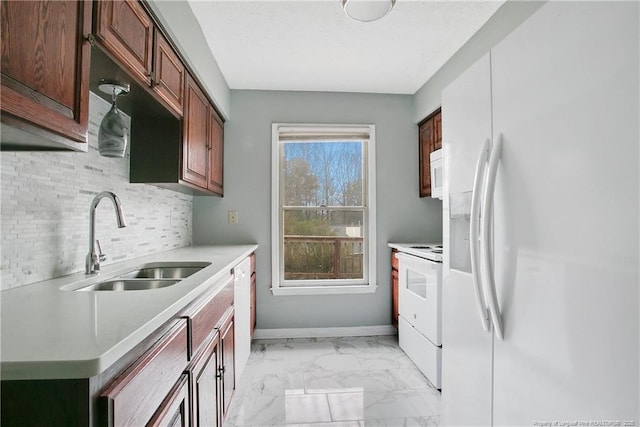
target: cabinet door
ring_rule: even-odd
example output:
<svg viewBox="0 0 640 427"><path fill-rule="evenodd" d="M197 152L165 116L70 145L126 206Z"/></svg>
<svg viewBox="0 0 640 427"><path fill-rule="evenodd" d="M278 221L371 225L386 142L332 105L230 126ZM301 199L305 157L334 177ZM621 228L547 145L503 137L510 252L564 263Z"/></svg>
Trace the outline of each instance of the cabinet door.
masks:
<svg viewBox="0 0 640 427"><path fill-rule="evenodd" d="M182 115L183 109L185 68L180 59L160 31L156 29L154 40L154 70L153 89L170 107Z"/></svg>
<svg viewBox="0 0 640 427"><path fill-rule="evenodd" d="M111 1L104 0L96 2L96 35L109 52L140 79L148 84L151 83L152 50L153 28L153 22L140 3L135 0Z"/></svg>
<svg viewBox="0 0 640 427"><path fill-rule="evenodd" d="M11 1L3 0L1 4L2 25L1 32L2 57L1 61L2 81L2 121L14 127L42 133L43 129L79 143L87 143L90 46L84 39L91 27L91 3L87 1ZM3 134L3 142L15 142L6 140Z"/></svg>
<svg viewBox="0 0 640 427"><path fill-rule="evenodd" d="M221 415L219 393L220 376L218 370L219 356L219 337L217 333L209 342L202 354L194 364L192 371L193 378L192 383L193 408L194 418L193 423L194 427L213 427L221 425Z"/></svg>
<svg viewBox="0 0 640 427"><path fill-rule="evenodd" d="M188 381L188 374L183 374L176 385L169 394L156 413L147 425L151 427L190 427L190 405Z"/></svg>
<svg viewBox="0 0 640 427"><path fill-rule="evenodd" d="M398 270L392 270L392 326L398 327Z"/></svg>
<svg viewBox="0 0 640 427"><path fill-rule="evenodd" d="M434 145L434 150L442 149L442 117L441 112L438 112L433 118Z"/></svg>
<svg viewBox="0 0 640 427"><path fill-rule="evenodd" d="M187 182L202 188L207 188L208 180L208 137L209 104L207 99L195 81L187 74L185 92L186 98L183 127L182 174L182 179Z"/></svg>
<svg viewBox="0 0 640 427"><path fill-rule="evenodd" d="M419 126L419 175L420 197L427 197L431 195L430 159L430 154L433 150L434 145L433 132L433 120L428 120Z"/></svg>
<svg viewBox="0 0 640 427"><path fill-rule="evenodd" d="M221 350L222 356L220 370L222 377L222 413L226 415L235 386L234 346L234 318L232 313L231 316L227 318L221 329Z"/></svg>
<svg viewBox="0 0 640 427"><path fill-rule="evenodd" d="M213 108L210 108L210 115L209 124L210 128L209 137L209 164L210 170L208 184L208 188L212 191L220 195L223 195L223 125L222 121Z"/></svg>
<svg viewBox="0 0 640 427"><path fill-rule="evenodd" d="M169 332L145 354L113 382L100 396L100 402L110 423L114 426L137 425L145 425L158 411L166 397L171 394L171 391L187 364L187 325L185 320L177 320Z"/></svg>
<svg viewBox="0 0 640 427"><path fill-rule="evenodd" d="M251 300L250 311L250 329L251 337L253 337L256 325L256 274L255 272L251 274L250 302Z"/></svg>

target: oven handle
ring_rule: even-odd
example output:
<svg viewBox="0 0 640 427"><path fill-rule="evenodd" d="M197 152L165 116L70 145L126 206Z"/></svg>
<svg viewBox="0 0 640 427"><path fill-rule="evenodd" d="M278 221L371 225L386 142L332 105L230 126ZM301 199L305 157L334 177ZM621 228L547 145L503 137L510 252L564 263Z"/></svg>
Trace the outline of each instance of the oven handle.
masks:
<svg viewBox="0 0 640 427"><path fill-rule="evenodd" d="M491 141L487 138L483 143L478 157L475 171L472 195L470 218L470 237L469 235L471 269L477 304L483 329L489 332L488 315L483 293L480 270L479 258L479 230L481 189Z"/></svg>
<svg viewBox="0 0 640 427"><path fill-rule="evenodd" d="M483 202L481 222L482 234L485 238L481 240L481 245L483 268L483 281L486 288L486 293L489 310L496 335L499 340L503 340L503 327L501 314L498 307L497 296L490 244L490 239L485 237L490 235L493 211L493 198L495 190L497 171L501 154L502 142L502 135L498 135L497 139L494 142L489 161Z"/></svg>

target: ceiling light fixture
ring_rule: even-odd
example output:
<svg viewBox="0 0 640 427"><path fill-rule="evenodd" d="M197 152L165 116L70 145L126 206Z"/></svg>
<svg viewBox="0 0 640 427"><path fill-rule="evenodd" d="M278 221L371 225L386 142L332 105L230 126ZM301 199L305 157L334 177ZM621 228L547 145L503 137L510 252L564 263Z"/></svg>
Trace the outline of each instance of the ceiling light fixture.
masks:
<svg viewBox="0 0 640 427"><path fill-rule="evenodd" d="M346 15L352 19L361 22L370 22L378 20L386 15L391 11L397 0L341 0L343 9Z"/></svg>
<svg viewBox="0 0 640 427"><path fill-rule="evenodd" d="M107 157L124 157L128 140L128 129L125 121L118 109L116 103L117 96L122 95L126 95L130 92L130 88L129 84L121 84L117 82L102 80L98 87L103 92L112 95L112 104L111 108L104 117L100 125L98 136L98 146L100 155Z"/></svg>

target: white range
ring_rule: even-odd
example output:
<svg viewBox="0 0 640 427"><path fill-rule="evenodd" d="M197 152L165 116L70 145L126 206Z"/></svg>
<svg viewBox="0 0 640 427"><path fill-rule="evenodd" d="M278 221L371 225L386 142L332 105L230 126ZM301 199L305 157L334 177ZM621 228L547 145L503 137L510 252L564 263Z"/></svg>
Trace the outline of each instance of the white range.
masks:
<svg viewBox="0 0 640 427"><path fill-rule="evenodd" d="M441 389L442 339L442 245L438 243L434 244L398 244L390 243L390 247L398 250L398 307L399 317L398 321L399 345L416 365L436 388Z"/></svg>

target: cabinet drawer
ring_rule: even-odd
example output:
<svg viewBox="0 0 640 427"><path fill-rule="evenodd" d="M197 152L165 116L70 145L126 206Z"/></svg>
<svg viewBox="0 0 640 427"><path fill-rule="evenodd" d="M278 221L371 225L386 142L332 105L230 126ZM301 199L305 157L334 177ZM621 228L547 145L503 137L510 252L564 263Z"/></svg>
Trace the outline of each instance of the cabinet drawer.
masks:
<svg viewBox="0 0 640 427"><path fill-rule="evenodd" d="M190 341L189 346L189 358L192 359L197 354L200 347L206 342L208 337L215 331L216 326L218 326L224 313L233 305L234 299L234 288L233 277L229 276L222 288L210 293L202 298L186 311L183 315L188 320Z"/></svg>
<svg viewBox="0 0 640 427"><path fill-rule="evenodd" d="M178 319L164 337L111 384L100 396L100 405L105 411L109 426L138 425L146 425L165 399L187 365L187 325L185 319Z"/></svg>
<svg viewBox="0 0 640 427"><path fill-rule="evenodd" d="M423 335L419 332L403 317L399 316L398 320L399 326L399 346L437 389L441 389L442 347L436 346L432 343Z"/></svg>

